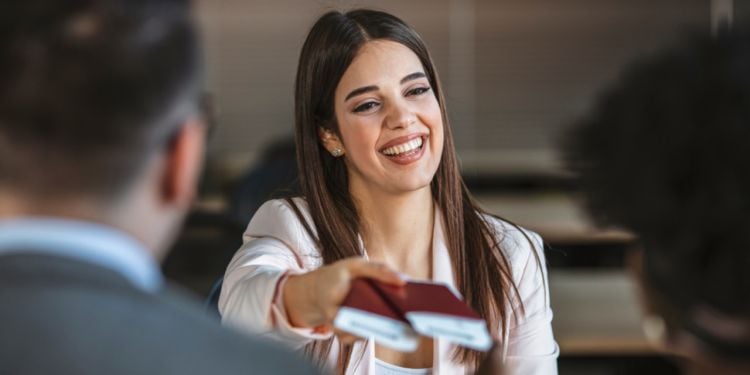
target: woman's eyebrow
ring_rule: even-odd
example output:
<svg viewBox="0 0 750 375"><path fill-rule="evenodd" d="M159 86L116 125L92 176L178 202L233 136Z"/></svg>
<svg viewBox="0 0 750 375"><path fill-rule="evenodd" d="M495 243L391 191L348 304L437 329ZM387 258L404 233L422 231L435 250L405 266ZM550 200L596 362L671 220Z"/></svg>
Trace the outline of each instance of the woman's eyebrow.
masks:
<svg viewBox="0 0 750 375"><path fill-rule="evenodd" d="M353 90L345 97L345 102L354 97L368 92L375 91L379 89L379 87L374 85L370 85L370 86L361 87Z"/></svg>
<svg viewBox="0 0 750 375"><path fill-rule="evenodd" d="M369 85L371 86L366 86L355 89L350 92L345 98L345 102L354 97L365 93L373 91L378 91L379 87L375 85ZM401 79L400 83L403 84L409 81L417 79L426 77L425 72L415 72L405 76L405 77Z"/></svg>
<svg viewBox="0 0 750 375"><path fill-rule="evenodd" d="M401 79L400 83L403 84L409 81L417 79L426 77L425 73L420 71L421 72L415 72L408 75Z"/></svg>

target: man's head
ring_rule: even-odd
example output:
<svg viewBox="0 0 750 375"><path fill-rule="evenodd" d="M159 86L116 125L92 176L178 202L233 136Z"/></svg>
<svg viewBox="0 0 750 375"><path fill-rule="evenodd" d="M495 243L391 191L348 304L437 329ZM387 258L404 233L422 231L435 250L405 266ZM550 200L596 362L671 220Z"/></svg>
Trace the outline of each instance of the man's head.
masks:
<svg viewBox="0 0 750 375"><path fill-rule="evenodd" d="M201 86L201 60L195 32L189 16L187 1L173 0L5 0L0 11L0 203L0 217L31 214L85 216L118 224L142 216L143 223L160 226L159 231L168 233L183 213L192 194L202 152L202 130L198 114ZM164 246L167 238L155 238L153 234L135 233L151 246ZM126 230L141 232L134 222Z"/></svg>
<svg viewBox="0 0 750 375"><path fill-rule="evenodd" d="M601 222L625 227L636 233L644 250L642 279L651 310L666 321L669 343L678 350L722 359L722 363L743 362L747 367L750 356L750 185L750 36L739 34L715 37L697 36L686 40L683 44L630 66L617 83L600 97L594 110L572 129L566 145L567 164L579 175L588 210Z"/></svg>

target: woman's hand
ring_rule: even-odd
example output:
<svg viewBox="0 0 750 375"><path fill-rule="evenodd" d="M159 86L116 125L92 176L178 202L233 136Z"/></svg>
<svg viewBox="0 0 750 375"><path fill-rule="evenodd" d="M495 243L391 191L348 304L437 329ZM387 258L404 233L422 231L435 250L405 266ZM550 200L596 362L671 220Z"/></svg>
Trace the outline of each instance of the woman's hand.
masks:
<svg viewBox="0 0 750 375"><path fill-rule="evenodd" d="M384 264L371 262L359 257L344 259L304 274L289 276L284 286L283 295L283 300L291 325L298 327L314 328L320 332L330 331L332 323L341 304L349 292L351 281L358 277L369 277L392 285L404 285L405 281L400 277L398 273Z"/></svg>

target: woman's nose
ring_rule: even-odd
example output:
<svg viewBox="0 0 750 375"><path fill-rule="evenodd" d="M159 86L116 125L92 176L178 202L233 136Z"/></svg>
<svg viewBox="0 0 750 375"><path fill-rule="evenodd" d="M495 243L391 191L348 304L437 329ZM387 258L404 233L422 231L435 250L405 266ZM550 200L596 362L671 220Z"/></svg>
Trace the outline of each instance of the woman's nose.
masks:
<svg viewBox="0 0 750 375"><path fill-rule="evenodd" d="M388 116L386 118L386 126L392 129L407 128L412 125L416 122L416 114L412 111L406 106L400 103L392 103Z"/></svg>

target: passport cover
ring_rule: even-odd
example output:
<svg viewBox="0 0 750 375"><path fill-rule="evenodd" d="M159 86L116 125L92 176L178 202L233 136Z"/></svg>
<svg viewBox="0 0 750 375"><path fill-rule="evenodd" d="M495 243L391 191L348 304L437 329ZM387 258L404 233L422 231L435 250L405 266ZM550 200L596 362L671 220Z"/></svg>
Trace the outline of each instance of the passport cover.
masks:
<svg viewBox="0 0 750 375"><path fill-rule="evenodd" d="M437 337L473 349L485 351L489 349L492 343L485 321L453 292L448 286L439 283L411 281L400 287L387 284L368 278L354 279L349 293L338 312L334 325L338 328L363 337L374 337L380 344L402 351L412 351L416 349L419 334L432 337Z"/></svg>

